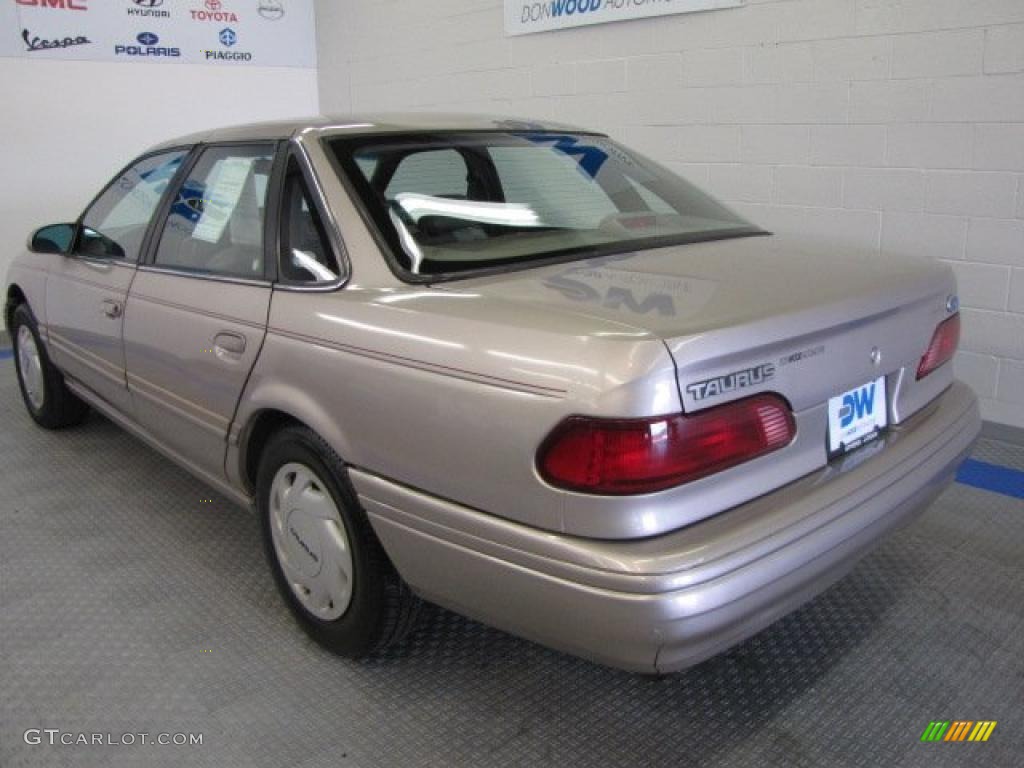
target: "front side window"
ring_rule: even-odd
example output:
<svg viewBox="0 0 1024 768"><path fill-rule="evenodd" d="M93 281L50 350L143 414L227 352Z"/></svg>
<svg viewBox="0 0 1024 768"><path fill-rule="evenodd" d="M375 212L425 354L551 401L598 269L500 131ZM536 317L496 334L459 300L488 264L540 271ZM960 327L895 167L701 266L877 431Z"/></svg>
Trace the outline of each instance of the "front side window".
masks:
<svg viewBox="0 0 1024 768"><path fill-rule="evenodd" d="M205 150L178 191L163 229L155 259L156 265L193 272L254 279L264 276L264 226L268 185L275 149L268 145L247 146L212 146Z"/></svg>
<svg viewBox="0 0 1024 768"><path fill-rule="evenodd" d="M622 251L762 233L756 227L670 171L599 135L532 132L465 132L347 137L327 141L401 269L414 275L454 277L489 268L513 266L546 259L584 258Z"/></svg>
<svg viewBox="0 0 1024 768"><path fill-rule="evenodd" d="M122 173L95 201L84 214L76 252L90 257L120 259L136 261L149 223L167 187L178 170L187 153L180 150L151 155L136 163Z"/></svg>

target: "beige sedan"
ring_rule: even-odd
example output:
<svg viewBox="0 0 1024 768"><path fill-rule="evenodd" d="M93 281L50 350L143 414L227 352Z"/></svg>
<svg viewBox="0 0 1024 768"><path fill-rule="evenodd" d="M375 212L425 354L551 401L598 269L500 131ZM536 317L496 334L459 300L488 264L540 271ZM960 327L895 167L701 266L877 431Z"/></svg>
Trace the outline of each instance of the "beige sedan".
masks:
<svg viewBox="0 0 1024 768"><path fill-rule="evenodd" d="M845 250L827 241L774 237L656 163L600 134L552 124L466 116L364 116L242 126L172 140L131 161L73 223L42 227L9 269L5 310L26 409L43 428L73 426L93 407L262 518L268 560L284 598L301 626L323 646L355 658L393 643L411 626L419 599L426 598L515 633L608 664L651 674L684 668L735 644L811 598L839 578L888 531L912 519L949 483L980 429L976 397L952 376L960 319L954 277L940 262Z"/></svg>

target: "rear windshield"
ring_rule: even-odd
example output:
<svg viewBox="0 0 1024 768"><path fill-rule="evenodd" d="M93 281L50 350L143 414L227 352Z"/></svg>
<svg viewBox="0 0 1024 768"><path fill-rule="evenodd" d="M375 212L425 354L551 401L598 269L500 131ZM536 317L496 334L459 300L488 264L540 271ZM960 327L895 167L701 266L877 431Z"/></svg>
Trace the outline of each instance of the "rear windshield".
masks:
<svg viewBox="0 0 1024 768"><path fill-rule="evenodd" d="M762 233L759 229L672 172L602 136L545 132L473 132L465 133L403 134L335 139L328 143L402 271L421 276L458 276L545 260L581 258L643 248Z"/></svg>

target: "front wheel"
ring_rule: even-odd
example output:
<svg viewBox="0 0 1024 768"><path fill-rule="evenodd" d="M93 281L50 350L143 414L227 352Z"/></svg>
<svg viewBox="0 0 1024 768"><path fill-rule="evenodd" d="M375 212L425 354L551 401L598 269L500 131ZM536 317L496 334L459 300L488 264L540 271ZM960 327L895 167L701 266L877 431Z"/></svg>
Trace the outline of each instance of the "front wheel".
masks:
<svg viewBox="0 0 1024 768"><path fill-rule="evenodd" d="M400 578L381 547L349 483L343 462L324 440L307 428L296 426L284 428L271 438L261 457L257 478L257 503L263 530L264 548L280 592L300 626L319 644L340 655L355 658L380 650L400 640L413 625L419 602Z"/></svg>
<svg viewBox="0 0 1024 768"><path fill-rule="evenodd" d="M88 406L67 388L62 374L50 361L45 347L41 341L34 316L26 304L21 304L13 312L11 334L14 344L14 358L20 388L25 405L31 417L41 426L48 429L59 429L80 423L88 413Z"/></svg>

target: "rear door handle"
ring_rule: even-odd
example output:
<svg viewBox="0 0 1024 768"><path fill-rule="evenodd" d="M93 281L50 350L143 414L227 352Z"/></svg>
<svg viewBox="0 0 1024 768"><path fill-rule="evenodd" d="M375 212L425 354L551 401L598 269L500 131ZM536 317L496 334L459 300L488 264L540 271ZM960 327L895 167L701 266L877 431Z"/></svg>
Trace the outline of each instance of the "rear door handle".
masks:
<svg viewBox="0 0 1024 768"><path fill-rule="evenodd" d="M102 301L104 314L108 317L115 319L121 317L123 310L123 306L121 302L113 299L106 299Z"/></svg>
<svg viewBox="0 0 1024 768"><path fill-rule="evenodd" d="M214 345L215 351L219 354L225 354L231 357L238 357L244 353L246 346L246 341L245 337L239 334L225 331L217 334L214 338Z"/></svg>

